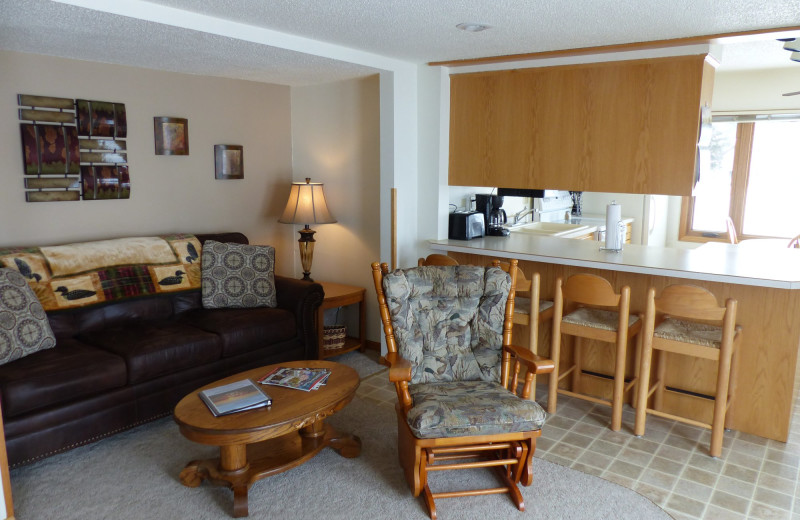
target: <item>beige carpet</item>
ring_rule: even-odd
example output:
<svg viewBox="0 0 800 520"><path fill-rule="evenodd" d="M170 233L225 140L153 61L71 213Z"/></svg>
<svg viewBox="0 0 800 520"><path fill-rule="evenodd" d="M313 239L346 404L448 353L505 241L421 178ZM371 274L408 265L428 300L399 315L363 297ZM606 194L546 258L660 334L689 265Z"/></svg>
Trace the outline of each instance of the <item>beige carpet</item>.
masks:
<svg viewBox="0 0 800 520"><path fill-rule="evenodd" d="M232 495L229 490L204 484L197 488L186 488L178 482L178 474L189 459L214 456L215 448L191 443L181 436L175 424L167 418L11 472L11 479L17 520L172 519L231 519ZM414 499L407 488L396 460L396 438L394 410L358 397L330 420L338 429L359 434L364 448L358 458L347 460L328 448L304 465L256 483L250 490L250 518L306 519L310 518L363 519L427 518L421 499ZM669 515L639 494L610 482L536 458L534 465L535 482L531 487L523 488L527 512L519 512L506 495L438 500L439 519L591 519L604 518L627 519L669 519ZM433 474L431 480L433 489L470 487L477 481L495 477L485 470Z"/></svg>

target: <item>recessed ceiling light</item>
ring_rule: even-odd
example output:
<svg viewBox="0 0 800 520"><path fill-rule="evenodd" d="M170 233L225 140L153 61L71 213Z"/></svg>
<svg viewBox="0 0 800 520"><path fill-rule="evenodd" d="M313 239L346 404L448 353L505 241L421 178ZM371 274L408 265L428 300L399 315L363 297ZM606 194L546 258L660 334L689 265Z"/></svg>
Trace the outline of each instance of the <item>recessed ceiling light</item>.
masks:
<svg viewBox="0 0 800 520"><path fill-rule="evenodd" d="M456 25L457 28L468 32L480 32L490 28L491 26L484 24L468 22L460 23L460 24Z"/></svg>

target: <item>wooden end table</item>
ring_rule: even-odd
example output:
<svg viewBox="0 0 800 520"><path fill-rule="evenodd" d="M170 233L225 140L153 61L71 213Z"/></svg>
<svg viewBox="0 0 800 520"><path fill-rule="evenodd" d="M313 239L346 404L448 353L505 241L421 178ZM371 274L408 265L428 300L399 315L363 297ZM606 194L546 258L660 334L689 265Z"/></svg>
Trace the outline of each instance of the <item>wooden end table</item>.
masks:
<svg viewBox="0 0 800 520"><path fill-rule="evenodd" d="M324 299L319 309L317 329L318 335L318 358L322 359L345 353L357 349L363 352L366 346L365 337L365 325L366 321L365 312L365 288L329 282L317 282L322 285L325 293ZM345 343L342 347L334 349L323 349L323 340L324 310L348 305L359 304L359 333L358 337L349 336L345 338Z"/></svg>
<svg viewBox="0 0 800 520"><path fill-rule="evenodd" d="M174 418L185 438L201 444L220 446L220 458L190 461L179 475L181 483L190 487L198 487L204 479L215 485L227 486L233 490L234 498L233 517L248 516L248 490L254 482L303 464L328 445L344 457L351 458L360 455L361 441L357 436L342 434L330 425L324 423L324 419L340 410L351 401L359 384L359 377L356 371L345 365L327 361L294 361L259 368L237 374L205 386L184 397L175 408ZM304 367L332 369L327 384L317 390L305 391L266 385L264 390L273 398L273 404L269 407L215 417L197 394L201 390L245 379L256 380L278 366L298 368Z"/></svg>

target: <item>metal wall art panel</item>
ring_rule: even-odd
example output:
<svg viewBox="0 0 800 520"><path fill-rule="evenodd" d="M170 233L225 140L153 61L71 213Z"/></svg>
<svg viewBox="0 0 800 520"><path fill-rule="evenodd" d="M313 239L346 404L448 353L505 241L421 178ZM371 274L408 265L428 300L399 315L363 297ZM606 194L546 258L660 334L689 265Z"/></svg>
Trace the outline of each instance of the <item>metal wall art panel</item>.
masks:
<svg viewBox="0 0 800 520"><path fill-rule="evenodd" d="M19 94L18 97L18 104L21 106L69 110L74 110L74 100L70 98L63 98L43 96L39 96Z"/></svg>
<svg viewBox="0 0 800 520"><path fill-rule="evenodd" d="M130 198L130 194L131 188L130 178L127 165L119 165L116 167L119 181L119 199L126 199Z"/></svg>
<svg viewBox="0 0 800 520"><path fill-rule="evenodd" d="M25 175L59 174L75 174L79 173L80 156L78 138L75 126L44 125L21 123L21 130Z"/></svg>
<svg viewBox="0 0 800 520"><path fill-rule="evenodd" d="M21 123L21 136L27 201L34 202L46 201L87 200L130 198L130 179L126 153L127 116L124 104L121 103L18 94L19 120L30 121Z"/></svg>
<svg viewBox="0 0 800 520"><path fill-rule="evenodd" d="M115 133L114 128L115 124L114 109L114 104L105 102L90 101L91 111L91 136L114 137Z"/></svg>
<svg viewBox="0 0 800 520"><path fill-rule="evenodd" d="M127 137L127 118L126 114L125 105L120 103L114 103L115 121L115 137L123 139Z"/></svg>
<svg viewBox="0 0 800 520"><path fill-rule="evenodd" d="M183 118L163 117L154 117L154 129L155 155L189 155L188 120Z"/></svg>
<svg viewBox="0 0 800 520"><path fill-rule="evenodd" d="M96 150L115 151L126 150L126 142L122 140L96 139L81 138L79 141L81 150Z"/></svg>
<svg viewBox="0 0 800 520"><path fill-rule="evenodd" d="M46 122L70 124L74 124L75 118L74 112L70 111L37 110L37 109L19 109L19 119L22 120L38 122Z"/></svg>
<svg viewBox="0 0 800 520"><path fill-rule="evenodd" d="M127 159L125 153L89 152L81 152L81 163L126 163Z"/></svg>
<svg viewBox="0 0 800 520"><path fill-rule="evenodd" d="M76 201L80 200L80 192L68 190L69 191L30 191L26 192L26 202L42 202L65 201Z"/></svg>
<svg viewBox="0 0 800 520"><path fill-rule="evenodd" d="M25 187L29 189L67 189L80 190L80 177L43 177L25 178Z"/></svg>
<svg viewBox="0 0 800 520"><path fill-rule="evenodd" d="M130 179L127 165L118 166L108 165L102 165L98 166L81 166L81 183L84 200L126 199L130 197Z"/></svg>
<svg viewBox="0 0 800 520"><path fill-rule="evenodd" d="M243 179L243 147L240 145L214 145L215 157L215 179Z"/></svg>

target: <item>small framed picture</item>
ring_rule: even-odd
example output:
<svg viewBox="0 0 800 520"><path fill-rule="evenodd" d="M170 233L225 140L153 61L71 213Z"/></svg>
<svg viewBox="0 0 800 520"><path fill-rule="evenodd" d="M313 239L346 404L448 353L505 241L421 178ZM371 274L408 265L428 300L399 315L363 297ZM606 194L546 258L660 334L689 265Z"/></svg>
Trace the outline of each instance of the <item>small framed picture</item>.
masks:
<svg viewBox="0 0 800 520"><path fill-rule="evenodd" d="M239 145L214 145L215 165L215 179L243 179L243 147Z"/></svg>
<svg viewBox="0 0 800 520"><path fill-rule="evenodd" d="M155 155L189 155L188 124L188 119L166 117L154 117Z"/></svg>

